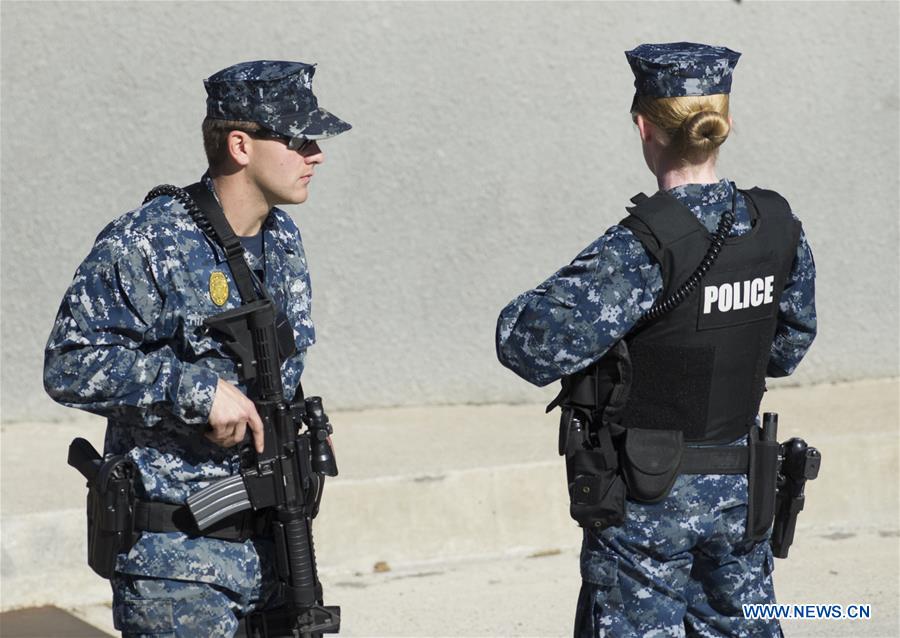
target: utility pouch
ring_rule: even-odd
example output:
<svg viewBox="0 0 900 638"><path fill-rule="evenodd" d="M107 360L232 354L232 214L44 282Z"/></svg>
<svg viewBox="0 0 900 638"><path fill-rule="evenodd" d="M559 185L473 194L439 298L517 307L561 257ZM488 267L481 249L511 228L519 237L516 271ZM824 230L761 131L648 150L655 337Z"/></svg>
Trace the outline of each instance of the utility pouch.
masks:
<svg viewBox="0 0 900 638"><path fill-rule="evenodd" d="M86 439L77 438L69 445L68 464L78 469L87 480L87 541L88 565L101 577L110 578L115 568L116 556L131 549L136 538L134 527L134 516L135 500L134 481L138 474L137 469L133 462L123 456L115 456L105 461Z"/></svg>
<svg viewBox="0 0 900 638"><path fill-rule="evenodd" d="M570 499L570 515L582 527L596 531L623 524L625 517L625 485L619 473L617 458L608 426L603 426L597 431L591 433L586 415L577 410L564 408L560 425L560 453L565 455L568 488Z"/></svg>
<svg viewBox="0 0 900 638"><path fill-rule="evenodd" d="M758 426L754 426L749 435L748 510L745 538L755 541L759 541L765 538L774 521L776 498L777 479L780 447L777 441L760 440Z"/></svg>
<svg viewBox="0 0 900 638"><path fill-rule="evenodd" d="M608 527L621 525L625 519L625 485L617 470L603 467L603 454L595 450L579 450L566 457L567 471L572 477L568 485L570 498L570 515L582 527L598 531Z"/></svg>
<svg viewBox="0 0 900 638"><path fill-rule="evenodd" d="M563 379L560 393L547 407L548 412L559 405L562 409L560 422L559 453L566 458L567 483L570 499L570 515L581 527L597 531L624 523L626 510L626 487L620 472L617 448L622 429L617 423L622 408L627 401L631 378L631 362L625 342L621 339L595 364L587 370Z"/></svg>
<svg viewBox="0 0 900 638"><path fill-rule="evenodd" d="M647 503L656 503L667 496L679 473L684 448L683 433L679 430L664 430L633 428L626 429L622 460L623 474L630 498Z"/></svg>

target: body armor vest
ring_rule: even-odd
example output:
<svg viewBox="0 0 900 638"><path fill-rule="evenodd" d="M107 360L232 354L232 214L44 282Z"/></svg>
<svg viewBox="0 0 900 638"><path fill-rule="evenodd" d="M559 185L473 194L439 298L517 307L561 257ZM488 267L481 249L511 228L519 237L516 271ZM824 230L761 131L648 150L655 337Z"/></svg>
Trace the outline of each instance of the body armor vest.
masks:
<svg viewBox="0 0 900 638"><path fill-rule="evenodd" d="M718 257L697 287L669 312L655 320L640 324L625 338L632 365L630 390L618 422L626 428L682 430L685 442L726 443L746 434L755 420L765 386L765 375L776 325L780 298L794 259L801 226L792 216L787 202L775 192L756 188L739 192L746 198L752 226L745 234L726 239ZM631 230L661 267L664 287L661 299L665 299L691 277L710 246L710 233L688 208L663 191L638 201L621 225Z"/></svg>

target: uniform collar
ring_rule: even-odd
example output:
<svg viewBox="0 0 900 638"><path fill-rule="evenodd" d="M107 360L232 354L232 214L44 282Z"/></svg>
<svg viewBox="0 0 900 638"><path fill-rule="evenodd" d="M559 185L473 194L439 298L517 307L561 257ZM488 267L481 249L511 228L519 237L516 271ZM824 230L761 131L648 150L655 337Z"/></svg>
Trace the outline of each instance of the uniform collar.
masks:
<svg viewBox="0 0 900 638"><path fill-rule="evenodd" d="M694 202L707 205L724 203L731 204L733 193L732 183L724 178L715 183L700 184L696 183L683 184L667 190L666 192L683 202Z"/></svg>

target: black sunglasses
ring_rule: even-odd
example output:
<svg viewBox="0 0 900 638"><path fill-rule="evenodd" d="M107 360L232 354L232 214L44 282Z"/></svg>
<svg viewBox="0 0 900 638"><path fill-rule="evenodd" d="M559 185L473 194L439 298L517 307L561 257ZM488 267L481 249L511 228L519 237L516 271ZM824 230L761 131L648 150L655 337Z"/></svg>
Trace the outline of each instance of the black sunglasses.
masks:
<svg viewBox="0 0 900 638"><path fill-rule="evenodd" d="M253 137L268 139L273 139L285 142L288 148L302 153L310 148L316 141L302 136L297 137L293 137L286 135L267 129L260 129L259 131L247 133Z"/></svg>

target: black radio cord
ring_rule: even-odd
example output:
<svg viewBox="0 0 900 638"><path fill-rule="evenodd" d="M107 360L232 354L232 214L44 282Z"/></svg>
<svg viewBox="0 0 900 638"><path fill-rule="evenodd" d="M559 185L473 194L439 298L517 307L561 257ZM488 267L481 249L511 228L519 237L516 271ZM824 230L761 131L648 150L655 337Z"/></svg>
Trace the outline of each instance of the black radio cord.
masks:
<svg viewBox="0 0 900 638"><path fill-rule="evenodd" d="M685 300L697 287L703 277L715 262L734 223L737 191L736 187L732 184L734 191L732 206L732 210L724 212L712 237L710 245L705 256L691 276L674 292L665 299L656 303L649 311L638 320L638 326L648 323L673 310Z"/></svg>
<svg viewBox="0 0 900 638"><path fill-rule="evenodd" d="M204 234L221 246L221 244L211 224L205 215L203 215L193 198L182 188L169 184L164 184L155 187L147 194L143 202L144 205L160 196L169 196L175 199L184 206L188 213Z"/></svg>

